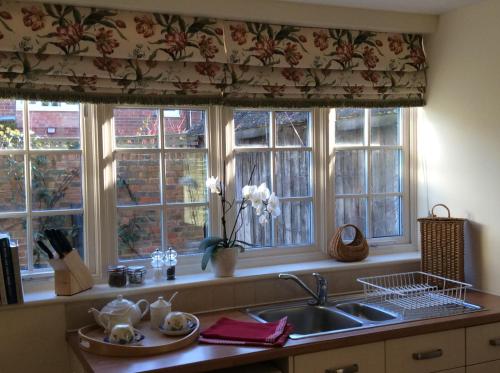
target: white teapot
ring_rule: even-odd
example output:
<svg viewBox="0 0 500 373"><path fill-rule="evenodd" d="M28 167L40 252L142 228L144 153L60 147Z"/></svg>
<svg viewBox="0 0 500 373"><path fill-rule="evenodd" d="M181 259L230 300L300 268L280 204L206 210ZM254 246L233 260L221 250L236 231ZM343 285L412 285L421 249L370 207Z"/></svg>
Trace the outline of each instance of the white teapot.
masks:
<svg viewBox="0 0 500 373"><path fill-rule="evenodd" d="M149 302L143 299L134 304L134 303L126 299L124 299L122 295L118 295L118 298L105 305L101 311L94 308L89 309L89 312L92 313L97 324L107 330L111 329L113 325L109 325L111 324L129 322L134 326L137 325L149 310ZM145 304L144 311L141 310L141 304Z"/></svg>

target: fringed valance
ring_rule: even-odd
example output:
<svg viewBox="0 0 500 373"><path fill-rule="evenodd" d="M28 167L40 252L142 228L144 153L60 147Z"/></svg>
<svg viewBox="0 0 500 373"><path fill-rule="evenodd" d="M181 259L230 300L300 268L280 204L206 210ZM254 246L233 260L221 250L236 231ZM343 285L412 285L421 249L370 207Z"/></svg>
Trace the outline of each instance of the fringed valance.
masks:
<svg viewBox="0 0 500 373"><path fill-rule="evenodd" d="M378 33L374 32L272 25L263 23L228 21L214 19L35 3L5 3L0 6L0 96L55 100L99 102L185 104L217 103L238 106L290 106L297 107L320 106L418 106L424 103L426 61L420 35Z"/></svg>

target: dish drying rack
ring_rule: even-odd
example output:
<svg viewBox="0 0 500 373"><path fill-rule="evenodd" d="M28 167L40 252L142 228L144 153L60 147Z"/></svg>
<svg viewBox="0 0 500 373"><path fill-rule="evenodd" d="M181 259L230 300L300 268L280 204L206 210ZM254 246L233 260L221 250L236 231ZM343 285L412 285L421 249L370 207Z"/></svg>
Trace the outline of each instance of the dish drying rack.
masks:
<svg viewBox="0 0 500 373"><path fill-rule="evenodd" d="M438 312L455 308L467 308L466 297L466 292L472 285L466 283L427 273L418 271L411 272L360 278L357 281L363 284L365 298L370 301L388 303L400 308L404 312Z"/></svg>

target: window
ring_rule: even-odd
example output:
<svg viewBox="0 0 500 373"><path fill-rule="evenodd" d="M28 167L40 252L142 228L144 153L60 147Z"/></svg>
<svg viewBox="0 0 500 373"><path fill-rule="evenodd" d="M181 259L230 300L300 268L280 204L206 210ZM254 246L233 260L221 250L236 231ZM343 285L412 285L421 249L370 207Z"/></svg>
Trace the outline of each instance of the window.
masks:
<svg viewBox="0 0 500 373"><path fill-rule="evenodd" d="M337 227L349 223L357 225L371 241L372 245L378 242L401 242L407 240L408 234L409 185L408 180L409 171L408 130L405 118L405 110L397 108L378 108L376 109L337 109L332 113L331 128L333 134L334 154L335 223ZM346 231L346 238L352 238L353 232Z"/></svg>
<svg viewBox="0 0 500 373"><path fill-rule="evenodd" d="M116 197L116 234L119 260L147 258L156 248L174 246L181 255L197 253L199 243L208 233L209 228L208 209L208 195L205 185L208 163L207 126L207 111L199 109L114 107L113 112L114 142L113 151Z"/></svg>
<svg viewBox="0 0 500 373"><path fill-rule="evenodd" d="M84 177L83 156L82 119L80 105L70 104L43 106L40 102L8 100L0 100L0 232L7 233L12 240L17 240L20 248L20 262L22 269L28 273L40 272L48 268L47 258L34 244L34 240L43 236L44 229L57 228L62 230L83 258L85 254L84 223L84 199L82 184ZM57 127L57 132L46 131L52 127ZM56 107L56 111L52 111L51 107Z"/></svg>
<svg viewBox="0 0 500 373"><path fill-rule="evenodd" d="M311 245L313 241L313 216L312 165L313 152L311 130L311 121L312 113L308 111L288 111L234 110L233 115L232 140L231 150L233 161L234 185L236 193L236 201L240 204L242 199L241 190L244 185L248 184L253 170L255 169L251 183L256 184L265 183L280 199L282 212L281 216L265 225L260 225L254 209L246 209L242 215L242 221L238 235L239 239L259 247L304 246Z"/></svg>
<svg viewBox="0 0 500 373"><path fill-rule="evenodd" d="M95 273L101 274L108 264L147 259L155 248L174 246L181 255L199 254L198 243L210 234L217 235L220 228L220 206L210 199L205 184L208 175L219 174L225 163L229 191L234 193L236 207L241 203L241 188L247 184L254 169L252 184L265 183L280 198L282 215L264 225L260 224L253 208L245 209L238 227L238 238L251 244L248 254L241 256L256 264L264 256L276 263L282 260L283 253L292 251L306 256L319 252L327 243L334 228L351 222L362 229L372 246L410 244L414 225L410 224L414 204L409 191L415 180L410 171L410 110L397 108L288 110L284 109L234 109L191 107L140 107L12 100L0 100L0 233L6 233L19 243L22 269L29 275L51 271L46 259L33 242L48 228L61 228ZM198 258L180 260L190 266L198 268ZM346 230L344 239L352 238L352 232ZM267 249L265 253L252 248Z"/></svg>

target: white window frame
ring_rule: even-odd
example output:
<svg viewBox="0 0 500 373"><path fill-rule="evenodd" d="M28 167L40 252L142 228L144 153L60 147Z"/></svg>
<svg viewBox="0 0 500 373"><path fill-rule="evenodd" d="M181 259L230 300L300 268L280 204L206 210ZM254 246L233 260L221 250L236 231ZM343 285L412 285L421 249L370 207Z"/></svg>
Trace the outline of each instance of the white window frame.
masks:
<svg viewBox="0 0 500 373"><path fill-rule="evenodd" d="M22 271L22 279L45 277L54 273L50 267L38 269L33 269L33 228L32 219L36 217L81 214L83 215L83 248L85 255L85 262L92 272L96 272L96 262L97 252L89 248L95 247L96 238L95 233L95 227L91 222L90 216L95 215L95 206L92 199L87 197L93 195L94 188L95 160L94 153L88 150L92 147L94 128L93 121L88 118L89 105L79 103L80 123L80 149L30 149L29 110L40 111L50 111L51 107L55 111L76 111L73 104L62 105L64 108L49 106L42 110L38 110L43 106L30 103L30 100L17 100L16 107L19 111L19 101L21 101L23 113L22 117L24 142L22 149L0 149L0 155L23 155L24 162L25 211L0 213L0 218L26 218L26 249L28 269ZM80 154L82 166L81 173L82 207L78 209L61 209L32 211L31 174L30 159L32 155L40 155L43 154L49 155L56 154Z"/></svg>
<svg viewBox="0 0 500 373"><path fill-rule="evenodd" d="M416 178L416 133L415 129L416 119L416 110L409 108L400 108L401 137L402 141L401 145L371 145L370 132L370 120L369 109L365 109L364 145L356 146L335 145L335 109L331 109L329 116L328 138L329 142L329 195L331 196L329 206L333 213L328 215L331 236L335 231L335 207L337 198L367 198L367 228L370 233L372 226L372 213L370 199L379 195L371 192L371 150L387 150L396 149L402 151L402 191L398 193L380 193L381 196L401 195L402 207L401 215L403 235L394 237L368 238L367 240L371 248L376 248L378 254L402 251L416 250L416 245L414 241L416 236L416 191L417 187ZM344 195L337 197L335 193L335 154L336 150L364 150L368 152L366 165L368 174L367 183L367 193L354 195Z"/></svg>
<svg viewBox="0 0 500 373"><path fill-rule="evenodd" d="M105 216L104 221L106 222L101 233L102 245L111 249L103 251L103 259L101 265L102 274L106 273L107 266L116 263L128 265L148 265L151 259L143 258L120 260L118 253L117 214L118 208L124 210L157 210L162 212L165 216L167 208L171 206L181 207L190 206L206 206L208 210L208 220L209 234L213 234L218 228L216 221L217 211L212 211L214 205L211 195L206 202L180 203L166 202L165 176L164 155L168 153L202 153L207 154L208 174L213 173L217 168L217 164L213 160L219 159L217 152L218 147L217 143L218 137L214 133L213 129L216 116L216 108L211 106L181 105L166 105L99 105L100 109L97 115L97 120L101 125L102 148L100 152L101 166L104 182L100 189L105 197L102 203L103 207L101 211ZM153 204L122 206L118 207L117 198L115 153L150 153L159 154L160 174L160 202ZM115 137L113 111L115 108L134 109L159 109L159 139L158 148L115 148ZM178 110L205 110L206 130L206 148L197 149L185 148L164 148L164 130L163 126L164 110L173 109ZM182 261L189 265L191 271L196 271L193 262L201 260L201 254L189 254L182 257ZM167 219L162 219L162 246L166 248Z"/></svg>
<svg viewBox="0 0 500 373"><path fill-rule="evenodd" d="M323 176L322 158L320 153L321 131L322 121L321 110L317 108L301 109L281 107L264 108L234 108L226 107L225 112L225 146L226 174L228 185L228 197L232 200L235 194L235 154L239 152L247 152L262 151L272 153L278 151L294 150L311 152L311 168L310 172L311 182L311 197L293 197L285 198L278 196L281 202L302 200L311 201L311 243L306 245L280 246L270 246L254 248L245 251L240 257L243 262L242 266L246 267L275 264L295 261L320 259L322 254L318 247L324 247L323 226L323 220L321 216L321 209L315 208L320 205L323 193L321 180ZM268 111L272 113L270 127L271 135L268 147L260 146L236 147L234 143L234 121L233 114L234 110L243 111ZM276 111L301 111L310 113L310 145L304 148L280 146L275 146L276 128L274 119ZM274 170L274 162L270 168Z"/></svg>

